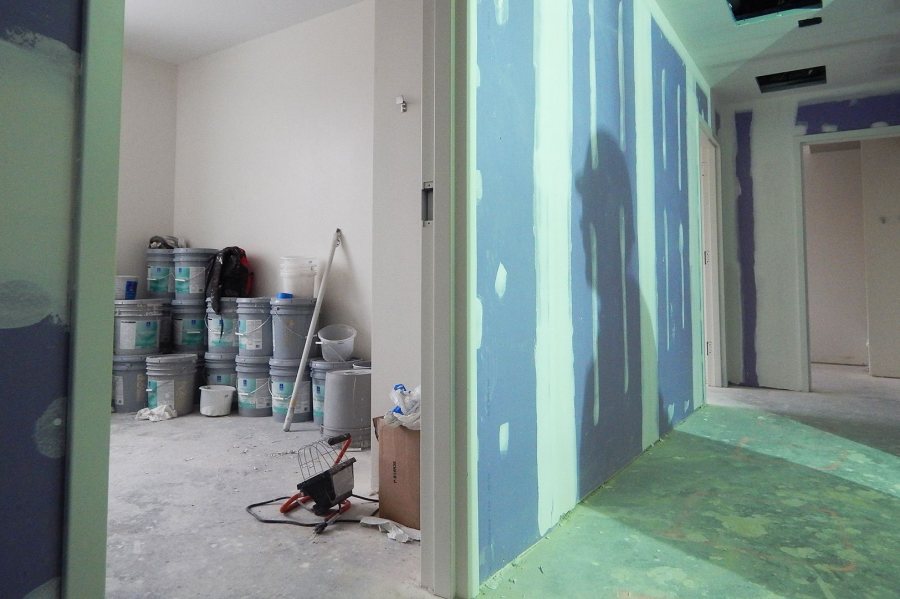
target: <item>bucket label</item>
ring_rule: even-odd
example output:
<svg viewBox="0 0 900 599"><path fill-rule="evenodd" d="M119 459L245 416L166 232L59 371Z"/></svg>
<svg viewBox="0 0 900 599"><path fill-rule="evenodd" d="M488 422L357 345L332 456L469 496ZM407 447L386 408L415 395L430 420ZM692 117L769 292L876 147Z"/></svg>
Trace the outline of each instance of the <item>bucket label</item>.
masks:
<svg viewBox="0 0 900 599"><path fill-rule="evenodd" d="M177 266L175 270L175 291L179 294L191 294L204 293L205 289L206 277L205 267L199 267Z"/></svg>
<svg viewBox="0 0 900 599"><path fill-rule="evenodd" d="M235 386L236 378L236 374L232 373L209 373L208 380L208 384L213 385L220 385Z"/></svg>
<svg viewBox="0 0 900 599"><path fill-rule="evenodd" d="M154 320L152 321L121 321L119 325L118 350L153 349L158 347L159 339L159 333L158 322Z"/></svg>
<svg viewBox="0 0 900 599"><path fill-rule="evenodd" d="M236 346L234 329L235 321L232 319L213 316L207 317L208 337L208 345L210 349L233 348Z"/></svg>
<svg viewBox="0 0 900 599"><path fill-rule="evenodd" d="M262 326L264 321L260 320L249 320L239 319L239 349L254 350L259 350L263 349L263 333Z"/></svg>
<svg viewBox="0 0 900 599"><path fill-rule="evenodd" d="M239 377L239 406L251 409L263 409L271 406L271 396L269 392L269 379L256 379Z"/></svg>
<svg viewBox="0 0 900 599"><path fill-rule="evenodd" d="M152 409L162 405L167 405L175 407L175 380L159 381L150 379L148 382L147 391L148 392L147 403L148 407Z"/></svg>
<svg viewBox="0 0 900 599"><path fill-rule="evenodd" d="M148 266L147 273L147 285L149 293L167 293L172 291L171 271L169 267L161 266Z"/></svg>
<svg viewBox="0 0 900 599"><path fill-rule="evenodd" d="M114 404L118 406L124 406L124 376L120 375L113 375L113 390L112 392Z"/></svg>
<svg viewBox="0 0 900 599"><path fill-rule="evenodd" d="M280 398L289 400L293 393L294 383L292 382L278 382L272 384L272 392L273 398Z"/></svg>
<svg viewBox="0 0 900 599"><path fill-rule="evenodd" d="M203 321L199 319L190 319L176 318L173 322L174 336L176 345L197 347L203 345Z"/></svg>

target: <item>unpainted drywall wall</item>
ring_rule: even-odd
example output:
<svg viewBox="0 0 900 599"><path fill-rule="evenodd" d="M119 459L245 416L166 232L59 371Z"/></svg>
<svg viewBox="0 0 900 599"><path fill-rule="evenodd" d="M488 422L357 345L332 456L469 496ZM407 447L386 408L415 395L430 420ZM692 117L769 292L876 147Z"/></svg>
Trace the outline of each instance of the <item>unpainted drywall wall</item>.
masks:
<svg viewBox="0 0 900 599"><path fill-rule="evenodd" d="M0 380L4 410L0 421L2 489L0 493L0 556L0 586L4 597L52 597L60 595L63 564L64 525L70 350L69 287L76 191L82 48L82 1L73 0L45 3L39 11L29 0L11 0L0 11L0 160L0 251L4 258L0 265Z"/></svg>
<svg viewBox="0 0 900 599"><path fill-rule="evenodd" d="M866 287L869 316L869 357L870 373L875 376L900 377L900 138L894 138L864 141L861 148L866 262Z"/></svg>
<svg viewBox="0 0 900 599"><path fill-rule="evenodd" d="M810 152L807 147L803 157L804 201L807 253L807 270L809 309L810 356L812 362L860 365L868 364L865 274L866 270L863 234L862 180L859 145L848 149Z"/></svg>
<svg viewBox="0 0 900 599"><path fill-rule="evenodd" d="M805 346L806 322L803 257L801 194L801 163L798 136L871 129L900 124L900 82L886 82L882 84L824 92L817 90L775 95L752 102L717 108L722 113L720 137L723 147L723 226L728 368L729 382L803 391L807 372Z"/></svg>
<svg viewBox="0 0 900 599"><path fill-rule="evenodd" d="M357 328L356 355L370 358L372 311L372 246L374 42L374 2L369 0L179 66L178 79L174 229L196 247L221 247L237 245L245 249L256 275L255 295L264 296L278 292L278 260L283 255L317 256L324 267L333 233L339 226L344 234L344 245L336 252L321 323L342 322Z"/></svg>
<svg viewBox="0 0 900 599"><path fill-rule="evenodd" d="M171 235L173 231L175 182L177 67L155 59L127 52L124 57L120 143L120 157L117 232L117 273L139 276L139 295L145 296L146 270L145 251L149 238L154 235Z"/></svg>
<svg viewBox="0 0 900 599"><path fill-rule="evenodd" d="M469 196L467 210L475 235L467 239L470 274L469 354L477 429L478 473L475 481L480 577L483 581L552 528L568 510L703 402L700 309L698 144L699 123L711 114L708 90L653 2L627 0L558 2L538 0L518 3L470 2L470 31Z"/></svg>

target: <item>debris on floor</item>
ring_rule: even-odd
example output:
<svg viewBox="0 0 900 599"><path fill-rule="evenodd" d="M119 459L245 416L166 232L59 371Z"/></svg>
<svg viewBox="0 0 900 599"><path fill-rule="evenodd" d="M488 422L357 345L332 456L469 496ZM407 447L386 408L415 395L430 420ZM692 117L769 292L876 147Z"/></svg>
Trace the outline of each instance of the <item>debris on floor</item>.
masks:
<svg viewBox="0 0 900 599"><path fill-rule="evenodd" d="M402 543L406 543L412 541L421 541L421 534L419 530L403 527L391 520L375 517L365 517L360 520L360 524L365 527L379 528L383 532L387 533L388 538Z"/></svg>
<svg viewBox="0 0 900 599"><path fill-rule="evenodd" d="M157 422L163 420L168 420L177 417L177 413L173 407L169 405L160 405L153 408L143 408L138 411L135 416L135 420L148 420L152 422Z"/></svg>

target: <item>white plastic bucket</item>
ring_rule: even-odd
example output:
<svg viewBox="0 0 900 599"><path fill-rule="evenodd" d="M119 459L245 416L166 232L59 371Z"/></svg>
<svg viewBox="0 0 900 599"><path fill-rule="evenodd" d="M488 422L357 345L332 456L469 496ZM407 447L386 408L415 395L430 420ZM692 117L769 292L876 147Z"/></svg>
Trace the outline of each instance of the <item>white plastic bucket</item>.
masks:
<svg viewBox="0 0 900 599"><path fill-rule="evenodd" d="M175 294L175 299L198 299L202 300L205 296L207 265L211 256L217 254L218 250L210 248L176 248L173 250Z"/></svg>
<svg viewBox="0 0 900 599"><path fill-rule="evenodd" d="M114 300L114 353L118 355L150 355L159 353L160 310L158 305L144 300Z"/></svg>
<svg viewBox="0 0 900 599"><path fill-rule="evenodd" d="M228 353L233 354L238 352L238 338L236 334L238 321L237 312L237 298L224 298L220 298L220 310L218 314L213 310L210 299L207 299L206 314L207 344L207 352L222 354Z"/></svg>
<svg viewBox="0 0 900 599"><path fill-rule="evenodd" d="M268 357L246 356L237 355L235 359L236 361L238 404L239 415L255 417L271 416L271 398L269 374Z"/></svg>
<svg viewBox="0 0 900 599"><path fill-rule="evenodd" d="M350 361L329 361L322 359L311 359L310 364L311 394L312 398L313 421L322 426L324 419L326 379L327 372L334 370L344 370L353 368L354 362Z"/></svg>
<svg viewBox="0 0 900 599"><path fill-rule="evenodd" d="M173 249L160 249L148 248L146 252L147 273L146 290L148 297L170 299L174 297L175 288L173 254Z"/></svg>
<svg viewBox="0 0 900 599"><path fill-rule="evenodd" d="M147 384L145 356L113 356L112 401L114 410L118 413L136 412L147 405Z"/></svg>
<svg viewBox="0 0 900 599"><path fill-rule="evenodd" d="M138 278L136 275L118 275L115 279L115 300L133 300L137 298Z"/></svg>
<svg viewBox="0 0 900 599"><path fill-rule="evenodd" d="M237 298L238 329L236 333L238 340L238 352L241 356L250 357L270 357L272 353L272 331L270 311L270 297L260 298Z"/></svg>
<svg viewBox="0 0 900 599"><path fill-rule="evenodd" d="M310 299L315 297L319 282L318 277L319 273L318 260L314 258L301 256L281 256L279 266L279 292L292 294L296 298Z"/></svg>
<svg viewBox="0 0 900 599"><path fill-rule="evenodd" d="M272 403L272 413L273 419L279 422L284 422L293 392L300 360L286 360L273 358L269 360L270 370L271 391ZM308 376L304 376L295 405L292 422L304 422L313 420L311 396L311 389Z"/></svg>
<svg viewBox="0 0 900 599"><path fill-rule="evenodd" d="M308 334L316 301L311 299L291 298L272 298L271 303L273 357L282 360L299 360Z"/></svg>
<svg viewBox="0 0 900 599"><path fill-rule="evenodd" d="M322 358L328 361L345 361L350 359L353 351L355 337L357 333L356 329L348 325L340 324L331 324L319 330L317 334L322 350Z"/></svg>
<svg viewBox="0 0 900 599"><path fill-rule="evenodd" d="M193 410L197 354L188 353L154 356L150 356L146 358L147 378L147 407L152 409L162 405L171 405L179 417L189 413Z"/></svg>
<svg viewBox="0 0 900 599"><path fill-rule="evenodd" d="M172 303L172 336L175 353L203 352L206 346L206 312L203 300L190 300L174 299Z"/></svg>
<svg viewBox="0 0 900 599"><path fill-rule="evenodd" d="M235 387L224 385L205 385L200 387L200 413L206 416L222 416L229 415L231 411L232 401L235 391Z"/></svg>

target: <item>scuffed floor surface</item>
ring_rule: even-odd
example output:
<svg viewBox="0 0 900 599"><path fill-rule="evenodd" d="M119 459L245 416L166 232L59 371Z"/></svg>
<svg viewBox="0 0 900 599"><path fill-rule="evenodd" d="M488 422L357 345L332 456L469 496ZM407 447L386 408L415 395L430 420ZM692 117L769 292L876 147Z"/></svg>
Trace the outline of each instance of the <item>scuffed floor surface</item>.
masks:
<svg viewBox="0 0 900 599"><path fill-rule="evenodd" d="M698 598L897 598L900 588L900 457L772 413L739 407L705 407L574 510L545 539L483 586L483 597Z"/></svg>
<svg viewBox="0 0 900 599"><path fill-rule="evenodd" d="M208 417L193 414L173 420L155 423L134 421L130 415L112 415L107 593L110 598L152 598L409 597L431 597L418 586L420 562L418 543L399 544L382 533L356 524L337 524L316 537L310 528L259 523L244 511L245 505L293 493L299 478L296 449L320 438L313 425L304 423L285 434L272 418ZM357 495L369 495L369 452L353 452ZM355 500L349 518L371 514L375 506ZM259 509L267 517L279 517L277 507ZM317 521L310 515L303 519Z"/></svg>

